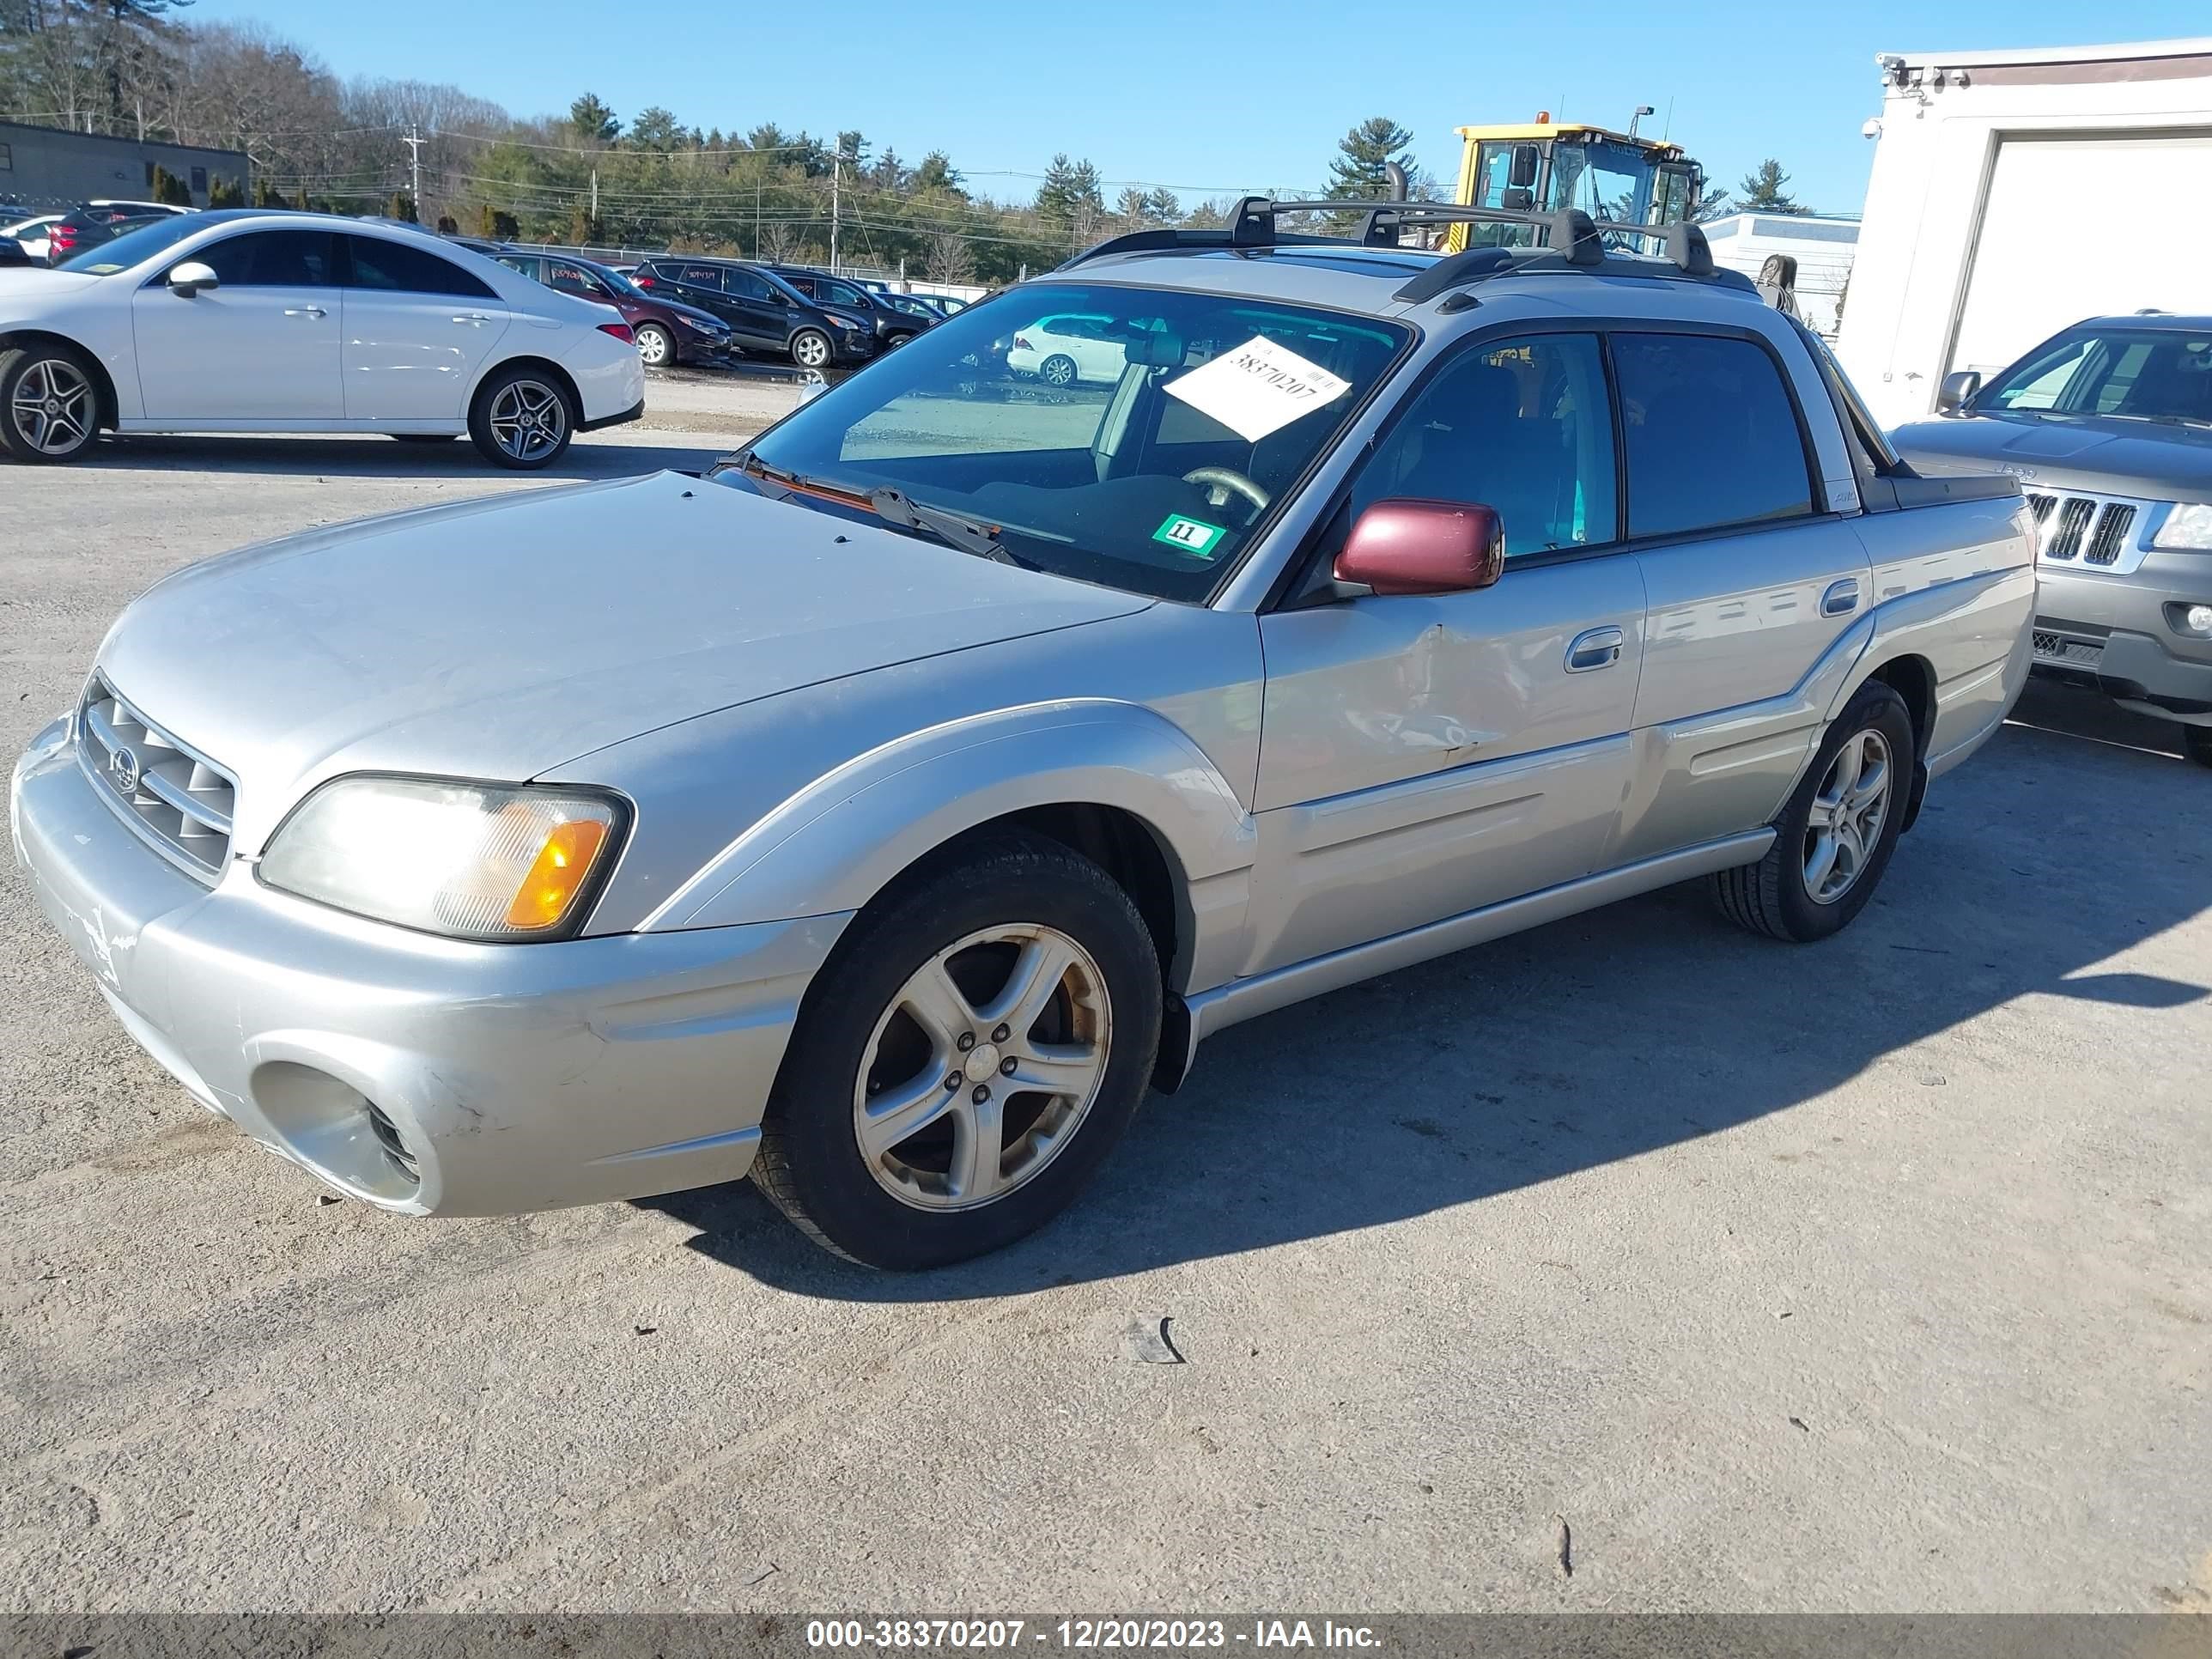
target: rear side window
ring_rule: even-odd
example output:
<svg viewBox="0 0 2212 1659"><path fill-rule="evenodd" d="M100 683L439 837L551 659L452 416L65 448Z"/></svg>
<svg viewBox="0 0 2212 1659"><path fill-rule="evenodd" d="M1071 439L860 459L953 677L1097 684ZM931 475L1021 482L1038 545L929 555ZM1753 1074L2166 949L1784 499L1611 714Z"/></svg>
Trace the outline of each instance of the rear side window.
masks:
<svg viewBox="0 0 2212 1659"><path fill-rule="evenodd" d="M352 260L352 286L361 289L495 299L495 292L476 276L434 254L400 242L352 235L349 239Z"/></svg>
<svg viewBox="0 0 2212 1659"><path fill-rule="evenodd" d="M722 291L725 288L726 272L723 268L711 265L688 264L676 268L672 279L690 286L712 291Z"/></svg>
<svg viewBox="0 0 2212 1659"><path fill-rule="evenodd" d="M328 232L283 230L252 233L231 237L203 247L195 257L213 269L223 287L322 287L334 284L333 239Z"/></svg>
<svg viewBox="0 0 2212 1659"><path fill-rule="evenodd" d="M1618 334L1611 338L1626 461L1628 531L1634 537L1665 535L1802 516L1813 512L1813 487L1795 404L1770 354L1748 340L1686 334Z"/></svg>

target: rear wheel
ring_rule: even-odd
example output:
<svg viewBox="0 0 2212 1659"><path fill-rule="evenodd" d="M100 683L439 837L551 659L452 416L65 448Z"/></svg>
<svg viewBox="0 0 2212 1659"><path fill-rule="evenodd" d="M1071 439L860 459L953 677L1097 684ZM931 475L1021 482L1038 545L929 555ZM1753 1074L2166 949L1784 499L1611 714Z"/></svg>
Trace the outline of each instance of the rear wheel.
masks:
<svg viewBox="0 0 2212 1659"><path fill-rule="evenodd" d="M1830 729L1804 776L1776 822L1777 840L1760 862L1719 872L1711 880L1723 913L1748 930L1792 942L1812 942L1838 933L1865 907L1885 872L1900 830L1916 762L1911 715L1897 691L1876 681L1862 688Z"/></svg>
<svg viewBox="0 0 2212 1659"><path fill-rule="evenodd" d="M1038 371L1040 377L1048 384L1055 387L1065 387L1073 384L1078 377L1078 367L1073 358L1064 354L1055 354L1044 360Z"/></svg>
<svg viewBox="0 0 2212 1659"><path fill-rule="evenodd" d="M77 459L89 448L99 428L100 403L94 371L83 356L64 344L39 343L0 352L0 444L18 460L36 463L58 463Z"/></svg>
<svg viewBox="0 0 2212 1659"><path fill-rule="evenodd" d="M976 845L923 869L855 921L809 994L765 1120L752 1178L816 1242L868 1266L903 1270L945 1265L1002 1247L1039 1226L1066 1205L1121 1135L1146 1091L1159 1037L1163 991L1152 937L1127 894L1099 866L1053 842L1010 836Z"/></svg>
<svg viewBox="0 0 2212 1659"><path fill-rule="evenodd" d="M478 390L470 416L470 433L479 452L495 465L512 470L537 470L557 459L568 446L575 421L566 391L548 373L526 365L495 371Z"/></svg>
<svg viewBox="0 0 2212 1659"><path fill-rule="evenodd" d="M665 367L676 362L677 349L673 339L666 331L657 325L648 323L637 325L635 337L640 357L648 367Z"/></svg>
<svg viewBox="0 0 2212 1659"><path fill-rule="evenodd" d="M2185 750L2190 758L2201 765L2212 768L2212 727L2190 725L2181 727Z"/></svg>
<svg viewBox="0 0 2212 1659"><path fill-rule="evenodd" d="M809 328L800 330L793 336L789 349L793 362L802 368L817 370L824 368L832 359L833 347L829 337L819 330Z"/></svg>

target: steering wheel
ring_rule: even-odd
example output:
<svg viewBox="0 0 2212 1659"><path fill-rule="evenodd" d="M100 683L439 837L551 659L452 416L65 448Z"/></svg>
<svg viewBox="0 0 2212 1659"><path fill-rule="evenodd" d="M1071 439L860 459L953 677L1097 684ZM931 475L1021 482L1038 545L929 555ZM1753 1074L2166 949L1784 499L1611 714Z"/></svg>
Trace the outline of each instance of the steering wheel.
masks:
<svg viewBox="0 0 2212 1659"><path fill-rule="evenodd" d="M1243 496L1252 507L1254 518L1267 508L1271 500L1269 493L1243 472L1226 467L1210 465L1197 468L1183 475L1183 482L1206 487L1208 504L1216 508L1225 507L1231 494Z"/></svg>

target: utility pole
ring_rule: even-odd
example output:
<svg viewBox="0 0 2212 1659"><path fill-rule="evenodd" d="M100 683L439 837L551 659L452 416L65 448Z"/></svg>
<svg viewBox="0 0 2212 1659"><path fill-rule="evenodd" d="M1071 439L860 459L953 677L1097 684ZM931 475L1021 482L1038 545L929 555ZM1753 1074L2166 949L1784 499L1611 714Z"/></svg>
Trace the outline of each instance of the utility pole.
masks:
<svg viewBox="0 0 2212 1659"><path fill-rule="evenodd" d="M830 229L830 266L833 274L839 270L839 249L841 222L841 200L840 191L842 176L842 143L840 137L833 159L832 218Z"/></svg>
<svg viewBox="0 0 2212 1659"><path fill-rule="evenodd" d="M408 136L402 140L410 149L411 170L411 198L415 205L416 215L419 221L422 209L420 158L420 148L422 142L417 124L410 123Z"/></svg>
<svg viewBox="0 0 2212 1659"><path fill-rule="evenodd" d="M591 170L590 216L595 225L599 218L599 183L596 167Z"/></svg>

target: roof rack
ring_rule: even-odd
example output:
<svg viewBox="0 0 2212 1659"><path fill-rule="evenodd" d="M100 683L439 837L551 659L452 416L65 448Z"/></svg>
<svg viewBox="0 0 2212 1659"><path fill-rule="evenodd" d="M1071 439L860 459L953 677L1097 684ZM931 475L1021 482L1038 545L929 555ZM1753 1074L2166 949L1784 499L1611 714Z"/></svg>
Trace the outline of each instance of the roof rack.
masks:
<svg viewBox="0 0 2212 1659"><path fill-rule="evenodd" d="M1549 214L1421 201L1282 200L1257 196L1241 198L1223 229L1149 229L1115 237L1079 253L1059 268L1065 270L1110 255L1159 251L1222 249L1261 250L1279 246L1325 245L1395 247L1407 227L1462 222L1529 226L1548 231L1548 246L1525 249L1475 247L1440 259L1402 284L1394 297L1411 303L1425 301L1478 280L1510 271L1583 270L1649 277L1656 261L1610 258L1604 240L1610 235L1660 241L1674 275L1706 279L1728 287L1753 288L1747 277L1717 267L1703 229L1686 221L1658 227L1599 220L1572 208ZM1332 235L1279 230L1278 220L1287 214L1358 214L1356 234Z"/></svg>

